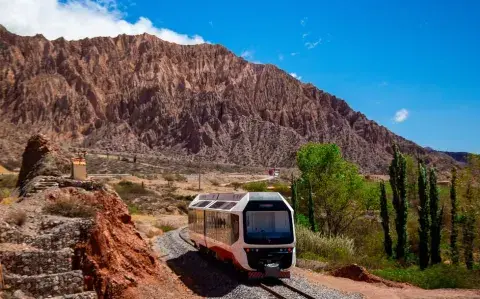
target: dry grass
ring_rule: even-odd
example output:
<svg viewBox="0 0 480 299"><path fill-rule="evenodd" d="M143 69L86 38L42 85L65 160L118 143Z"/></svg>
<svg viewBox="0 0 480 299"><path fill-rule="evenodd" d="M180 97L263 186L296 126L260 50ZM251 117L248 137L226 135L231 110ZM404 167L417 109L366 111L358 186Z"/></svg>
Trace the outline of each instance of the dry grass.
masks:
<svg viewBox="0 0 480 299"><path fill-rule="evenodd" d="M27 216L25 212L24 211L20 211L16 210L9 213L6 218L6 222L10 224L13 224L18 226L22 226L26 221Z"/></svg>
<svg viewBox="0 0 480 299"><path fill-rule="evenodd" d="M215 187L220 186L220 184L218 180L214 179L210 179L209 182L210 182L212 186L217 186Z"/></svg>
<svg viewBox="0 0 480 299"><path fill-rule="evenodd" d="M175 225L166 220L162 219L158 219L155 224L154 226L159 229L160 229L164 232L167 232L176 229Z"/></svg>
<svg viewBox="0 0 480 299"><path fill-rule="evenodd" d="M339 236L333 237L324 236L319 233L314 233L307 228L301 225L296 226L297 249L301 254L306 255L310 253L328 260L343 260L352 258L355 255L354 240L347 237Z"/></svg>
<svg viewBox="0 0 480 299"><path fill-rule="evenodd" d="M94 216L96 211L95 207L89 206L84 203L77 201L69 199L61 199L47 205L43 208L43 211L48 214L61 216L73 218L91 218Z"/></svg>

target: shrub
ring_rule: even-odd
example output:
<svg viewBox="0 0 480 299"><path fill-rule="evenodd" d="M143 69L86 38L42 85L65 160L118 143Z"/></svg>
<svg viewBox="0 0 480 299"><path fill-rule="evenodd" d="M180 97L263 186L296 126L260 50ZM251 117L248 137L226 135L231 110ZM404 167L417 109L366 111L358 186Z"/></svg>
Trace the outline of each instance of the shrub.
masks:
<svg viewBox="0 0 480 299"><path fill-rule="evenodd" d="M277 192L285 196L289 196L291 195L291 191L289 185L286 184L281 182L278 182L273 185L273 190L271 191Z"/></svg>
<svg viewBox="0 0 480 299"><path fill-rule="evenodd" d="M0 188L7 188L12 189L16 187L16 185L18 177L19 176L11 174L8 174L4 175L0 175Z"/></svg>
<svg viewBox="0 0 480 299"><path fill-rule="evenodd" d="M0 200L2 200L2 199L10 197L12 190L8 188L0 188Z"/></svg>
<svg viewBox="0 0 480 299"><path fill-rule="evenodd" d="M135 214L139 214L140 212L140 210L138 206L134 204L128 204L127 206L128 210L131 215Z"/></svg>
<svg viewBox="0 0 480 299"><path fill-rule="evenodd" d="M267 183L264 181L258 181L256 182L251 182L247 183L242 186L243 189L249 192L265 192L268 190L267 187Z"/></svg>
<svg viewBox="0 0 480 299"><path fill-rule="evenodd" d="M177 229L175 227L175 226L170 223L169 222L162 219L158 219L160 220L157 220L154 226L157 228L161 229L164 232L166 232Z"/></svg>
<svg viewBox="0 0 480 299"><path fill-rule="evenodd" d="M114 186L115 191L116 191L123 200L131 200L139 196L146 195L151 195L153 192L142 187L142 184L140 184L125 180L122 180L122 181L115 185Z"/></svg>
<svg viewBox="0 0 480 299"><path fill-rule="evenodd" d="M297 244L296 242L297 249L300 254L312 253L328 260L342 260L351 259L355 253L353 240L349 238L341 236L336 236L328 237L321 234L312 232L306 227L302 225L298 225L296 228L296 232Z"/></svg>
<svg viewBox="0 0 480 299"><path fill-rule="evenodd" d="M180 202L176 204L177 208L186 214L188 214L188 206L186 202Z"/></svg>
<svg viewBox="0 0 480 299"><path fill-rule="evenodd" d="M177 173L176 175L175 173L175 181L182 182L186 182L188 181L186 177L187 176L182 175Z"/></svg>
<svg viewBox="0 0 480 299"><path fill-rule="evenodd" d="M219 186L220 184L218 180L212 179L210 180L209 180L212 185L215 186Z"/></svg>
<svg viewBox="0 0 480 299"><path fill-rule="evenodd" d="M44 212L48 214L56 215L73 218L92 218L95 214L96 210L95 207L86 204L82 202L70 199L61 199L47 205L43 208Z"/></svg>
<svg viewBox="0 0 480 299"><path fill-rule="evenodd" d="M9 213L6 218L6 222L10 224L14 224L18 226L22 226L26 221L26 214L24 211L20 211L16 210Z"/></svg>
<svg viewBox="0 0 480 299"><path fill-rule="evenodd" d="M386 279L401 282L406 282L426 289L449 288L480 288L480 275L475 271L470 271L463 267L451 265L438 264L421 271L418 267L402 268L393 268L373 271L373 273Z"/></svg>
<svg viewBox="0 0 480 299"><path fill-rule="evenodd" d="M234 182L230 183L230 186L234 188L235 191L239 189L242 185L240 182Z"/></svg>

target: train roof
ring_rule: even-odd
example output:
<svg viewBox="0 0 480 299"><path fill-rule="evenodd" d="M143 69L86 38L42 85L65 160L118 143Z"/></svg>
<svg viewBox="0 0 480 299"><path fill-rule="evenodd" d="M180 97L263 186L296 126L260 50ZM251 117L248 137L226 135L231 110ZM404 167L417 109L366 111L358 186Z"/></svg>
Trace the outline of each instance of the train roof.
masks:
<svg viewBox="0 0 480 299"><path fill-rule="evenodd" d="M200 194L196 196L194 200L190 203L189 208L222 211L239 211L243 209L248 201L261 201L265 200L272 201L284 201L283 197L277 192L247 192L245 193L216 193Z"/></svg>

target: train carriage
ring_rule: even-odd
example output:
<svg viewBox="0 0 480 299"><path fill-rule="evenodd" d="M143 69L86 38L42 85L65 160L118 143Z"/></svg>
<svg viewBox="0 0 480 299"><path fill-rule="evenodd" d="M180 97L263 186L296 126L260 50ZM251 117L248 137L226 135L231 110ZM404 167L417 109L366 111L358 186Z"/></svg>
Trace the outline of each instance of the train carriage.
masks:
<svg viewBox="0 0 480 299"><path fill-rule="evenodd" d="M226 193L200 194L189 204L189 233L191 241L201 250L212 252L220 260L231 262L238 268L248 272L249 278L277 277L284 278L290 277L289 269L295 265L295 240L293 216L293 210L285 199L278 192L249 192L247 193Z"/></svg>

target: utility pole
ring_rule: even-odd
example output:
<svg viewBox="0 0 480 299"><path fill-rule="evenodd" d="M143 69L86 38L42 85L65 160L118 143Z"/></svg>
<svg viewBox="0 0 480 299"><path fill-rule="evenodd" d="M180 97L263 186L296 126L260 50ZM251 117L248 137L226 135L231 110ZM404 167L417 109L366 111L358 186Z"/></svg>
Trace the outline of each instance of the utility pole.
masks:
<svg viewBox="0 0 480 299"><path fill-rule="evenodd" d="M202 190L201 189L201 174L199 171L198 178L198 191Z"/></svg>

